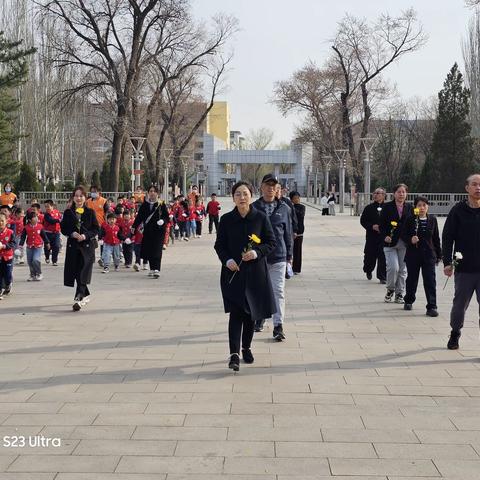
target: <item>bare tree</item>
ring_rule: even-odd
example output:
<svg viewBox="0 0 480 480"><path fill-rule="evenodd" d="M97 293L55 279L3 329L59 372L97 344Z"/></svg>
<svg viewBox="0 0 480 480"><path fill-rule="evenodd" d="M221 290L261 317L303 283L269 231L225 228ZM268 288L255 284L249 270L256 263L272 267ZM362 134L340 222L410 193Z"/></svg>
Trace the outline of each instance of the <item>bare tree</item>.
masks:
<svg viewBox="0 0 480 480"><path fill-rule="evenodd" d="M246 142L247 148L253 150L265 150L271 143L274 137L274 131L266 127L262 127L257 129L253 129L249 131L245 138Z"/></svg>
<svg viewBox="0 0 480 480"><path fill-rule="evenodd" d="M416 51L423 46L427 38L413 8L409 9L397 17L382 15L373 25L369 25L366 20L347 15L340 23L332 48L334 52L333 60L341 70L343 78L342 90L340 95L342 111L343 133L343 144L349 151L355 174L360 177L361 171L360 157L363 152L363 143L356 150L352 130L352 117L351 102L358 89L361 93L362 109L362 116L361 138L369 135L369 123L372 116L372 111L369 99L369 86L391 65L406 54Z"/></svg>
<svg viewBox="0 0 480 480"><path fill-rule="evenodd" d="M68 44L62 39L52 42L56 53L55 63L58 67L63 68L74 65L85 69L85 75L80 77L76 85L61 92L63 98L67 101L79 95L87 97L106 87L115 100L116 108L113 136L110 171L113 190L118 188L122 148L128 129L128 113L131 106L132 95L146 51L153 46L166 25L176 22L186 14L187 0L48 0L39 3L44 15L53 18L58 25L65 26L68 30Z"/></svg>

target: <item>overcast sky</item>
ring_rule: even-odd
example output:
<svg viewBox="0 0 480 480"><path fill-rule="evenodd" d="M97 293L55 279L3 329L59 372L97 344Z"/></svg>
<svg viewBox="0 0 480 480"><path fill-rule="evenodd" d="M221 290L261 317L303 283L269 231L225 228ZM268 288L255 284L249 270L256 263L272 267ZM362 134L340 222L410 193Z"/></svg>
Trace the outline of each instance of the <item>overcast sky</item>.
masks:
<svg viewBox="0 0 480 480"><path fill-rule="evenodd" d="M310 59L321 65L329 54L330 46L329 39L333 38L339 20L347 13L373 19L386 12L393 16L410 7L415 8L429 38L427 45L419 51L404 57L387 71L386 77L396 84L398 92L406 99L417 96L425 98L438 93L449 70L456 60L463 69L461 43L472 11L464 7L464 0L235 0L193 0L194 15L205 20L219 12L233 14L239 21L241 31L237 34L234 45L235 54L228 78L228 90L218 99L228 101L231 114L231 130L241 130L245 135L251 129L267 126L275 131L275 143L291 140L294 134L294 125L299 119L292 117L283 118L269 101L275 81L288 78L293 71L300 68Z"/></svg>

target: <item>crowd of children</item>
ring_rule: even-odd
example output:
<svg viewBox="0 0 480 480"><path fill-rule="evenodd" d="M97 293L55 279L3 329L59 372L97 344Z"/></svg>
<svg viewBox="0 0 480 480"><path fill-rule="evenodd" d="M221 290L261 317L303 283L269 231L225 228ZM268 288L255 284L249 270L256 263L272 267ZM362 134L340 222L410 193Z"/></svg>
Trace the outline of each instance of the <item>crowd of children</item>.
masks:
<svg viewBox="0 0 480 480"><path fill-rule="evenodd" d="M30 273L26 281L39 281L43 280L42 267L42 252L46 263L57 267L59 254L62 246L60 228L62 214L57 208L53 200L45 200L43 212L41 206L35 198L26 210L19 206L0 206L0 301L11 292L13 280L13 266L24 264L26 259ZM143 236L143 225L132 228L137 213L143 199L138 192L131 196L120 195L116 201L112 198L104 199L96 187L92 187L86 205L93 209L100 225L99 243L101 247L99 263L103 273L109 273L112 265L116 271L120 268L122 261L125 268L133 268L137 272L148 269L147 259L141 258L141 247ZM187 196L179 195L167 205L169 217L162 249L174 244L175 240L188 241L202 236L202 227L207 214L210 216L209 233L213 232L213 225L217 226L220 206L214 193L206 206L195 185Z"/></svg>

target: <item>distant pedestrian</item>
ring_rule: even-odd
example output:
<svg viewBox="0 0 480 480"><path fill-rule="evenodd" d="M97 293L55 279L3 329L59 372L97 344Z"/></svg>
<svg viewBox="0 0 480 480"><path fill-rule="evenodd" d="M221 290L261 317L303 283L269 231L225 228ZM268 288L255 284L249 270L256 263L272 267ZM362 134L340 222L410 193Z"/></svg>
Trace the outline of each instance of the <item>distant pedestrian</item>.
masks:
<svg viewBox="0 0 480 480"><path fill-rule="evenodd" d="M322 216L328 216L329 214L328 196L326 195L328 194L324 193L321 198L320 203L322 210Z"/></svg>
<svg viewBox="0 0 480 480"><path fill-rule="evenodd" d="M217 232L219 220L219 215L221 208L220 204L217 200L217 197L215 193L211 193L211 200L207 203L206 212L209 218L209 234L212 234L213 229L213 225L215 225L215 231Z"/></svg>
<svg viewBox="0 0 480 480"><path fill-rule="evenodd" d="M302 261L303 240L304 232L304 225L305 213L306 209L305 205L301 204L301 200L300 193L296 191L292 191L290 194L290 198L292 202L297 219L297 231L294 235L293 256L292 268L295 275L301 273Z"/></svg>
<svg viewBox="0 0 480 480"><path fill-rule="evenodd" d="M336 201L335 202L335 197L334 193L331 193L328 199L328 201L329 215L334 216L336 215L335 209L335 205Z"/></svg>

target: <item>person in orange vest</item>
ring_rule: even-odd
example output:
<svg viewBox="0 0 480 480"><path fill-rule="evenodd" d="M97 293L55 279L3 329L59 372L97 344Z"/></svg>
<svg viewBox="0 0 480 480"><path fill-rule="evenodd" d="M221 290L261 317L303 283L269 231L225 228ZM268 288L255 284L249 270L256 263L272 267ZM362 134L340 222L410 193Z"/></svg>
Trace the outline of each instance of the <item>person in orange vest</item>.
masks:
<svg viewBox="0 0 480 480"><path fill-rule="evenodd" d="M143 203L145 198L145 194L141 186L137 186L133 196L138 210L139 206L139 204Z"/></svg>
<svg viewBox="0 0 480 480"><path fill-rule="evenodd" d="M89 197L86 201L85 205L94 211L98 224L101 225L105 223L105 219L106 211L105 213L106 198L102 197L101 192L97 186L92 185L90 189L90 193Z"/></svg>
<svg viewBox="0 0 480 480"><path fill-rule="evenodd" d="M4 186L4 193L0 195L0 205L3 206L9 206L11 209L17 202L17 197L13 191L13 187L11 183L10 182L6 182Z"/></svg>

